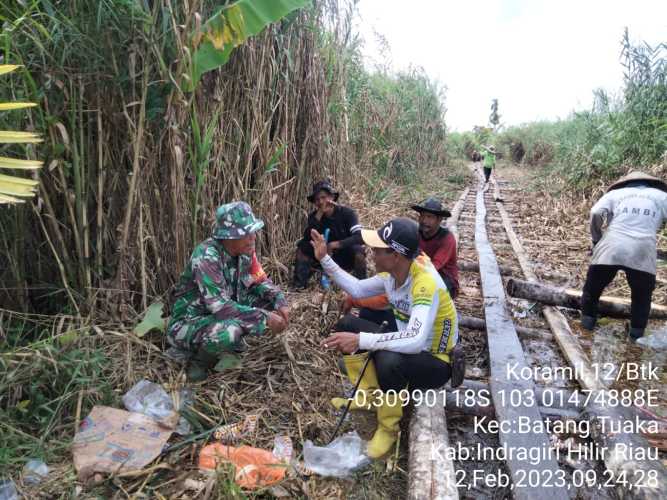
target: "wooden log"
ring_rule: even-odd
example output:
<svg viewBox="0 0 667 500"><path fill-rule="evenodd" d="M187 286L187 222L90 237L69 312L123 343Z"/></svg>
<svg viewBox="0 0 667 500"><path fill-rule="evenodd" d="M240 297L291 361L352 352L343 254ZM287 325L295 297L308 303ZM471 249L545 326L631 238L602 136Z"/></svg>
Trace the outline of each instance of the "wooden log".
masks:
<svg viewBox="0 0 667 500"><path fill-rule="evenodd" d="M565 307L573 309L580 309L580 305L582 292L577 290L560 288L541 283L527 281L511 278L507 284L507 292L512 296L525 299L538 301L545 304ZM631 316L630 301L616 297L602 296L599 303L599 311L601 315L618 318L627 318ZM652 304L649 317L655 319L667 319L667 306Z"/></svg>
<svg viewBox="0 0 667 500"><path fill-rule="evenodd" d="M416 405L410 422L408 493L407 497L411 500L455 500L459 498L453 461L449 459L443 451L449 448L449 442L446 423L444 395L439 391L435 391L440 401L435 405L430 405L423 401L421 405Z"/></svg>
<svg viewBox="0 0 667 500"><path fill-rule="evenodd" d="M457 264L460 271L468 272L472 272L479 273L479 263L461 261ZM505 276L519 276L519 271L513 268L506 266L499 266L501 273Z"/></svg>
<svg viewBox="0 0 667 500"><path fill-rule="evenodd" d="M476 201L477 215L475 229L475 243L479 258L483 293L490 364L490 391L494 402L498 423L505 429L498 435L501 445L511 449L525 449L529 455L536 452L542 459L533 465L513 457L508 457L506 464L515 484L522 482L527 475L536 473L542 477L549 475L557 477L559 467L554 457L544 456L544 451L549 449L551 443L546 433L533 428L530 432L521 432L518 426L521 420L535 421L541 418L536 406L530 406L524 401L520 404L512 404L503 396L516 391L526 394L534 393L535 387L532 380L517 379L510 376L508 368L510 364L515 365L519 371L527 367L525 357L509 312L498 265L487 235L485 222L486 210L483 192L478 188ZM514 490L514 498L519 500L538 499L568 498L566 492L529 485Z"/></svg>
<svg viewBox="0 0 667 500"><path fill-rule="evenodd" d="M516 330L520 337L552 341L554 340L553 335L547 331L538 329L516 326ZM467 316L459 316L459 326L471 329L484 331L486 328L486 324L483 319Z"/></svg>

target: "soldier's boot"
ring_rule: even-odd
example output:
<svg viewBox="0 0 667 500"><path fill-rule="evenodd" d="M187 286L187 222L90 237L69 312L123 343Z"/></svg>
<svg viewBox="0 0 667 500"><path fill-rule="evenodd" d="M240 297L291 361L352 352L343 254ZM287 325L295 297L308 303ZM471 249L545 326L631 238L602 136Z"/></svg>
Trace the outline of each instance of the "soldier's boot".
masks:
<svg viewBox="0 0 667 500"><path fill-rule="evenodd" d="M451 371L450 383L452 388L460 386L463 382L465 374L465 355L463 347L460 340L455 346L450 353Z"/></svg>
<svg viewBox="0 0 667 500"><path fill-rule="evenodd" d="M214 367L218 360L217 356L208 352L201 347L196 354L190 360L187 372L187 378L188 382L200 382L206 379L208 375L208 371Z"/></svg>

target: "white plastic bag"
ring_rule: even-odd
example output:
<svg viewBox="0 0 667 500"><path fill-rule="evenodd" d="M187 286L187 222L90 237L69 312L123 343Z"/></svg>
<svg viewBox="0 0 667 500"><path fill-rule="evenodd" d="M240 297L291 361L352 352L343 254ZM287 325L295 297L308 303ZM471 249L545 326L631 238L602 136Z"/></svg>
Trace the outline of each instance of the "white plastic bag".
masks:
<svg viewBox="0 0 667 500"><path fill-rule="evenodd" d="M364 442L357 433L353 431L337 438L327 446L321 447L316 446L309 440L305 442L303 448L305 467L322 476L347 477L354 471L364 466L370 462L369 458L364 454Z"/></svg>
<svg viewBox="0 0 667 500"><path fill-rule="evenodd" d="M24 483L31 485L35 485L39 483L48 476L49 469L45 462L39 459L30 459L23 468L22 474Z"/></svg>
<svg viewBox="0 0 667 500"><path fill-rule="evenodd" d="M124 404L127 410L149 416L161 424L170 424L169 427L173 428L178 419L178 415L175 409L171 398L161 386L147 380L143 379L133 386L122 398Z"/></svg>

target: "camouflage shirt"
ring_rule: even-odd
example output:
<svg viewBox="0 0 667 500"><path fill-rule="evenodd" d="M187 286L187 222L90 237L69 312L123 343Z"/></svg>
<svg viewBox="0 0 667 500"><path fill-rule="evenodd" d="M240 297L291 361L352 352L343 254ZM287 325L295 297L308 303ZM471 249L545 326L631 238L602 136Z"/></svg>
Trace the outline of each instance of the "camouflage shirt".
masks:
<svg viewBox="0 0 667 500"><path fill-rule="evenodd" d="M243 255L236 257L229 255L219 240L210 237L195 248L188 264L181 277L176 290L177 299L173 307L170 327L187 322L195 321L199 318L212 315L221 320L234 320L242 329L244 334L255 335L262 335L267 327L268 310L274 310L287 305L284 294L269 279L259 263L255 254L251 256Z"/></svg>

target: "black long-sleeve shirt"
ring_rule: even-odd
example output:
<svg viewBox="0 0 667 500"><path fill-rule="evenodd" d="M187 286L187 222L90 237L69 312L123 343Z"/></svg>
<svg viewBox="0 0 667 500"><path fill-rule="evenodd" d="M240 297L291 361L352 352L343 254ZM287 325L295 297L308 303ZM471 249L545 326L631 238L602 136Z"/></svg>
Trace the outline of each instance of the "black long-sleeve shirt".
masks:
<svg viewBox="0 0 667 500"><path fill-rule="evenodd" d="M328 242L340 241L340 250L345 249L361 243L361 226L358 221L358 217L355 211L351 208L345 206L335 205L333 213L330 217L323 215L321 220L317 220L315 210L309 215L306 230L305 228L303 242L310 246L311 236L311 229L317 230L320 234L324 235L326 228L330 230Z"/></svg>

